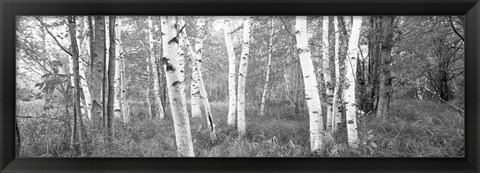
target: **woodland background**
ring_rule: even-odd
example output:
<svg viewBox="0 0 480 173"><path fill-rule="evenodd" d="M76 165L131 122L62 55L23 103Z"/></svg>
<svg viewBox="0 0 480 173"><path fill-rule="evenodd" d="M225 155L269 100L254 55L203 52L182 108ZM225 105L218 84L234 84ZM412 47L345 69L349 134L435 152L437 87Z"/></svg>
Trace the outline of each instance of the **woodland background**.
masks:
<svg viewBox="0 0 480 173"><path fill-rule="evenodd" d="M306 35L298 26L300 19L294 16L213 17L191 16L171 18L151 16L18 16L17 21L17 63L16 118L17 156L24 157L166 157L187 156L210 157L464 157L464 16L362 16L357 29L351 16L306 16ZM190 124L181 128L191 133L189 138L181 138L173 123L172 106L169 81L168 61L163 60L173 49L167 39L169 30L176 31L178 59L183 58L184 62L172 66L183 67L184 85L185 110L182 115ZM233 82L238 85L244 55L248 58L244 85L245 129L240 129L238 119L230 120L229 69L235 65ZM305 84L318 86L320 117L323 117L321 131L323 144L318 148L312 147L311 113L306 95ZM306 83L300 56L307 48L310 55L317 84ZM347 115L349 107L343 90L354 85L354 114ZM356 145L352 145L346 119L350 116L355 121ZM191 140L193 153L183 152L178 140ZM348 72L348 59L353 54L356 60L355 70ZM354 30L358 32L358 43L349 43ZM235 87L237 99L232 100L237 104L241 89ZM339 125L330 126L338 114ZM199 79L203 79L204 94L199 84ZM228 53L228 37L233 51ZM307 43L306 49L299 46L301 41ZM336 96L327 90L337 88ZM354 80L348 80L348 74L354 74ZM387 107L379 110L379 105ZM302 41L299 36L308 38Z"/></svg>

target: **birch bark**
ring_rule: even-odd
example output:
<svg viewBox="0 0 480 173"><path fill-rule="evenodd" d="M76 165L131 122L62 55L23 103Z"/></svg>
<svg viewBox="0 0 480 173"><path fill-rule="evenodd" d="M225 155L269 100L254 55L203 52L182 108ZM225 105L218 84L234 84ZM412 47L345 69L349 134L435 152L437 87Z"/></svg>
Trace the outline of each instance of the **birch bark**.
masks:
<svg viewBox="0 0 480 173"><path fill-rule="evenodd" d="M161 21L162 35L163 55L162 59L165 65L165 71L167 83L170 106L172 113L176 139L177 151L179 156L188 157L194 157L193 143L191 134L189 117L186 108L185 87L184 78L185 80L184 69L184 54L181 50L183 49L183 43L181 43L180 33L185 27L181 25L184 18L175 16L162 16Z"/></svg>
<svg viewBox="0 0 480 173"><path fill-rule="evenodd" d="M304 80L305 92L305 96L308 108L309 117L310 139L310 143L311 151L322 150L323 148L323 140L324 136L323 120L321 112L321 105L320 98L318 93L318 89L317 80L314 72L314 68L309 47L308 48L307 29L307 21L306 16L296 16L296 32L297 50L299 57L301 68Z"/></svg>
<svg viewBox="0 0 480 173"><path fill-rule="evenodd" d="M362 16L353 16L351 33L348 44L347 58L345 62L346 64L346 81L347 85L344 92L344 97L346 112L347 129L348 139L349 146L353 148L357 148L359 142L357 128L356 115L357 109L355 100L356 100L355 94L356 76L356 70L358 55L358 45L360 34L360 29L362 21Z"/></svg>
<svg viewBox="0 0 480 173"><path fill-rule="evenodd" d="M227 50L229 65L229 72L228 85L229 91L229 106L227 118L227 124L231 126L235 126L236 110L236 80L236 74L235 76L236 68L236 58L232 41L231 34L230 35L231 30L230 21L226 20L224 24L224 32L225 42Z"/></svg>
<svg viewBox="0 0 480 173"><path fill-rule="evenodd" d="M154 82L153 93L155 100L155 104L154 108L156 108L155 113L155 118L161 120L165 117L164 116L163 104L160 97L160 86L158 73L157 69L158 69L156 62L156 57L154 53L154 41L155 41L153 37L154 30L152 18L150 15L148 18L149 29L148 33L149 41L149 45L150 61L152 72L152 77Z"/></svg>
<svg viewBox="0 0 480 173"><path fill-rule="evenodd" d="M246 130L245 113L245 84L247 73L249 53L250 31L250 27L251 17L246 17L243 22L243 39L240 64L238 78L238 89L237 94L238 92L237 105L237 128L241 136L245 135Z"/></svg>
<svg viewBox="0 0 480 173"><path fill-rule="evenodd" d="M263 87L263 89L261 101L260 116L264 116L265 112L265 103L266 99L267 91L269 84L270 75L272 59L273 47L274 26L275 19L276 18L272 18L271 24L271 28L269 40L269 49L268 56L267 69L265 83Z"/></svg>

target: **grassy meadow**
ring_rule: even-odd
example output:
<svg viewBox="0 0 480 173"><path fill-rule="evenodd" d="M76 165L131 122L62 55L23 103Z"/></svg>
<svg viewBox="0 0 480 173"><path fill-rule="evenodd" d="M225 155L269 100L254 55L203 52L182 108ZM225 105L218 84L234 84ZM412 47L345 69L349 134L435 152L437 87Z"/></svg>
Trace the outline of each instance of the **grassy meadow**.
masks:
<svg viewBox="0 0 480 173"><path fill-rule="evenodd" d="M347 134L344 123L338 132L331 135L331 141L327 143L325 153L311 153L309 145L308 115L304 112L297 116L292 105L282 105L271 103L266 104L266 116L259 117L259 105L247 104L246 111L247 131L245 137L239 137L234 127L229 127L226 122L227 118L228 106L227 102L210 102L218 136L217 142L211 142L206 124L205 117L197 118L190 118L192 137L196 157L461 157L465 156L464 143L464 116L444 103L436 103L426 100L422 101L409 99L397 99L392 103L388 119L385 123L380 123L372 115L358 115L357 122L360 141L360 148L354 149L347 146ZM164 119L160 121L147 117L146 104L142 102L129 102L132 121L127 127L119 118L115 123L115 137L112 148L108 148L101 134L102 130L88 120L84 121L86 132L88 137L85 157L177 157L173 124L168 106L165 107L166 115ZM20 157L72 157L73 153L69 147L70 136L69 119L65 115L52 118L18 118L22 144ZM17 115L36 117L38 112L42 111L43 100L36 100L27 102L17 101ZM65 114L60 107L51 110L58 110L57 114Z"/></svg>

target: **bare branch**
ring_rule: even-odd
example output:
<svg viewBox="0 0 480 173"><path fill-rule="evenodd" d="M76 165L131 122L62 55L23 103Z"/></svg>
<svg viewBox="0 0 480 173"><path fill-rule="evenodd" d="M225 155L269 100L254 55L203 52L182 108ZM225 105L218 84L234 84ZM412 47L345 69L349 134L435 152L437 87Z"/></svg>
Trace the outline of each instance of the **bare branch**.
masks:
<svg viewBox="0 0 480 173"><path fill-rule="evenodd" d="M35 17L45 29L47 32L55 41L60 48L69 55L72 56L73 56L71 52L67 50L64 46L62 46L55 36L51 33L45 24L37 17Z"/></svg>

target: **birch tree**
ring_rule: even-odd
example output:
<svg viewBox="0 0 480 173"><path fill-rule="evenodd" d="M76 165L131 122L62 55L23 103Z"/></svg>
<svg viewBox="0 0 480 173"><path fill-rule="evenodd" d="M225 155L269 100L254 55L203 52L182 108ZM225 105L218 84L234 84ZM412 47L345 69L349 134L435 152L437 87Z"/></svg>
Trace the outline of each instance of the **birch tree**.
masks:
<svg viewBox="0 0 480 173"><path fill-rule="evenodd" d="M268 56L267 69L265 83L263 87L263 89L261 101L260 116L264 116L265 112L265 103L267 92L268 87L269 85L270 73L272 61L272 59L273 45L274 27L275 18L273 17L272 16L271 24L271 28L269 40L269 49Z"/></svg>
<svg viewBox="0 0 480 173"><path fill-rule="evenodd" d="M193 64L194 65L193 69L193 75L198 77L198 84L199 90L201 97L205 110L205 115L210 133L210 137L213 142L217 139L216 134L215 126L212 115L210 105L204 84L204 83L201 71L202 54L203 50L203 44L206 26L205 25L205 18L200 18L197 22L199 29L198 35L196 39L195 48L195 60Z"/></svg>
<svg viewBox="0 0 480 173"><path fill-rule="evenodd" d="M392 88L392 80L391 76L392 66L392 62L391 53L393 45L393 30L394 16L382 16L382 36L381 34L382 39L380 51L381 56L380 61L381 66L380 69L380 84L379 93L380 91L377 110L377 117L381 117L384 122L386 119L390 103Z"/></svg>
<svg viewBox="0 0 480 173"><path fill-rule="evenodd" d="M339 97L340 83L340 63L339 59L340 45L340 36L338 24L338 20L337 16L334 16L334 29L335 41L334 54L335 74L335 82L332 103L333 101L333 106L332 106L334 110L333 114L332 127L333 131L337 131L341 122L341 115L338 110L339 104L338 105L339 101L338 95Z"/></svg>
<svg viewBox="0 0 480 173"><path fill-rule="evenodd" d="M84 95L84 99L83 106L85 111L87 115L87 118L91 120L92 113L91 112L91 98L89 86L87 81L87 77L85 72L86 70L86 64L84 60L80 61L79 62L79 66L80 84ZM81 16L78 17L78 22L77 37L77 41L79 49L79 59L83 59L80 57L89 57L88 44L85 40L87 28L86 30L86 22L85 17Z"/></svg>
<svg viewBox="0 0 480 173"><path fill-rule="evenodd" d="M149 45L150 62L152 73L152 77L154 82L153 89L153 93L155 100L154 106L155 110L155 117L161 120L164 118L164 114L163 105L160 96L160 86L158 73L157 69L158 69L156 62L156 57L154 53L154 44L153 44L155 41L153 37L154 29L153 25L152 16L149 16L148 19L149 31L148 29Z"/></svg>
<svg viewBox="0 0 480 173"><path fill-rule="evenodd" d="M231 29L230 22L229 20L225 20L224 27L224 31L225 43L227 51L229 64L229 76L228 80L229 100L229 106L227 118L227 124L231 126L235 126L236 110L236 80L236 74L235 76L236 68L236 58L232 41L231 34L230 35Z"/></svg>
<svg viewBox="0 0 480 173"><path fill-rule="evenodd" d="M238 89L237 94L238 92L237 105L237 128L241 136L245 135L246 130L245 113L245 84L247 73L249 53L250 31L250 27L251 17L246 17L243 22L243 35L241 57L238 78Z"/></svg>
<svg viewBox="0 0 480 173"><path fill-rule="evenodd" d="M124 57L123 58L123 53L121 49L121 28L120 30L121 24L120 17L116 17L115 36L116 36L115 41L115 50L116 48L115 55L115 64L114 85L114 117L118 117L123 119L125 123L124 112L122 112L122 104L125 102L122 99L121 91L122 91L121 70L122 64L121 62Z"/></svg>
<svg viewBox="0 0 480 173"><path fill-rule="evenodd" d="M196 40L195 48L195 52L190 55L195 58L192 58L192 71L191 92L191 111L192 117L200 117L201 115L200 96L201 98L200 87L200 79L201 81L199 67L201 61L202 60L197 58L201 58L201 52L197 52L197 46L202 46L202 45L198 45L199 43L197 40L201 40L202 42L202 43L199 44L203 44L203 43L203 39L200 38L202 33L200 33L202 29L200 29ZM188 39L185 35L185 38L188 42ZM204 27L200 25L199 28L200 28ZM187 45L190 46L189 42ZM186 33L185 30L184 33ZM190 49L191 51L191 46Z"/></svg>
<svg viewBox="0 0 480 173"><path fill-rule="evenodd" d="M183 43L180 43L181 39L180 34L184 28L181 24L183 19L182 17L172 16L162 16L161 21L162 35L163 57L162 59L164 63L170 106L172 113L176 139L177 151L179 156L188 157L194 157L193 143L191 134L189 117L186 108L185 87L184 78L185 80L184 71L184 54L181 50L183 49Z"/></svg>
<svg viewBox="0 0 480 173"><path fill-rule="evenodd" d="M323 74L326 91L326 97L325 101L327 102L327 111L326 109L327 117L327 122L326 120L327 126L327 131L331 131L332 127L333 127L332 123L333 117L333 107L334 87L331 80L330 59L329 51L329 47L330 47L328 38L329 28L329 16L323 16L322 33L322 47L323 69Z"/></svg>
<svg viewBox="0 0 480 173"><path fill-rule="evenodd" d="M185 28L182 32L182 38L185 43L186 49L190 55L192 63L192 77L197 75L198 84L194 87L199 87L197 89L200 101L202 102L205 110L205 116L210 134L211 141L217 140L215 126L208 97L203 80L201 67L203 48L203 44L206 27L206 22L204 17L197 20L198 32L197 38L195 38L195 50L192 49L192 45L189 40ZM198 109L202 110L201 109L200 104Z"/></svg>
<svg viewBox="0 0 480 173"><path fill-rule="evenodd" d="M121 67L120 68L121 72L120 73L121 80L120 78L121 84L121 99L120 99L122 103L121 107L121 111L123 116L123 118L126 123L130 122L129 101L128 103L127 96L127 87L126 68L126 60L122 53L120 60ZM120 49L119 51L123 51L120 45ZM119 43L120 44L121 44L121 39Z"/></svg>
<svg viewBox="0 0 480 173"><path fill-rule="evenodd" d="M307 21L306 16L296 16L296 34L297 50L299 57L301 68L303 75L304 84L305 88L305 96L308 108L309 118L310 143L311 151L323 150L323 142L324 134L323 120L321 112L321 105L320 98L318 93L318 89L317 80L315 76L313 63L311 57L310 48L308 47L307 30Z"/></svg>
<svg viewBox="0 0 480 173"><path fill-rule="evenodd" d="M353 16L352 21L352 27L350 36L348 44L347 58L345 63L347 67L346 70L346 82L347 84L344 93L344 99L346 111L347 130L349 146L353 148L357 148L359 142L357 129L356 116L357 109L356 104L355 92L356 78L356 70L358 55L358 45L360 34L360 28L362 21L362 16Z"/></svg>

